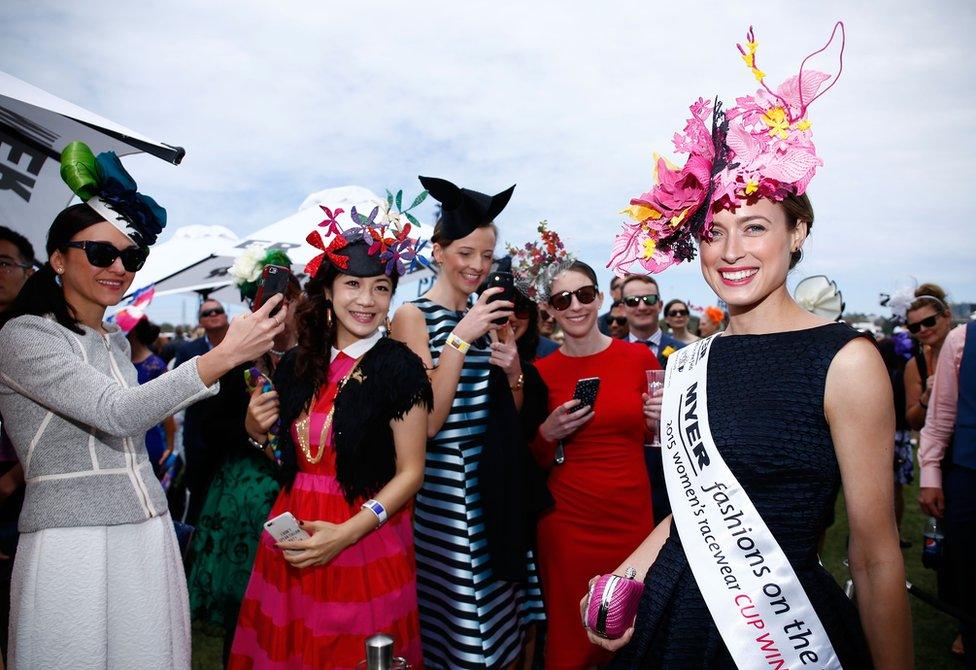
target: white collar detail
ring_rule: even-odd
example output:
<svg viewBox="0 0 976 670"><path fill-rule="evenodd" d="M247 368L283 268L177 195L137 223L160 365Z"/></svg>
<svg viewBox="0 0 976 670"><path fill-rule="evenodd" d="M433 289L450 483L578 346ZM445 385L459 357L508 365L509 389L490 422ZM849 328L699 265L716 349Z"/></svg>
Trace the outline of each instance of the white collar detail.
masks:
<svg viewBox="0 0 976 670"><path fill-rule="evenodd" d="M330 357L330 363L333 362L340 352L354 359L358 359L373 348L375 345L384 335L381 329L377 329L373 334L368 337L358 340L344 349L340 350L332 347Z"/></svg>

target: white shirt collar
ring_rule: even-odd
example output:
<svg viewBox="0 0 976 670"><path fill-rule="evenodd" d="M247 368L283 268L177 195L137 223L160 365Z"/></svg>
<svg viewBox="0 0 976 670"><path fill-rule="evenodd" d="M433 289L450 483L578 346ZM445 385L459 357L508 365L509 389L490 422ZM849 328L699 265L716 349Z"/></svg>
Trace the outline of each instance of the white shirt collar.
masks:
<svg viewBox="0 0 976 670"><path fill-rule="evenodd" d="M663 331L659 328L646 340L657 346L659 346L661 342ZM630 342L642 342L645 340L641 340L632 333L630 333L628 337Z"/></svg>
<svg viewBox="0 0 976 670"><path fill-rule="evenodd" d="M333 347L331 351L330 363L335 360L340 352L345 354L351 358L358 359L370 350L385 334L378 328L373 334L366 338L358 340L343 350L339 350Z"/></svg>

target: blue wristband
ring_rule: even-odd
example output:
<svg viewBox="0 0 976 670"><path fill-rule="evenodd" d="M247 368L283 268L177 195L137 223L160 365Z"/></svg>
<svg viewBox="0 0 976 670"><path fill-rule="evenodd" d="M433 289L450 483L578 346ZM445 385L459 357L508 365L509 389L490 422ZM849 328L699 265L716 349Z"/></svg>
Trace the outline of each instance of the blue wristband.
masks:
<svg viewBox="0 0 976 670"><path fill-rule="evenodd" d="M381 526L388 520L388 515L384 506L378 501L374 499L369 499L361 505L361 509L367 509L373 513L377 518L377 527Z"/></svg>

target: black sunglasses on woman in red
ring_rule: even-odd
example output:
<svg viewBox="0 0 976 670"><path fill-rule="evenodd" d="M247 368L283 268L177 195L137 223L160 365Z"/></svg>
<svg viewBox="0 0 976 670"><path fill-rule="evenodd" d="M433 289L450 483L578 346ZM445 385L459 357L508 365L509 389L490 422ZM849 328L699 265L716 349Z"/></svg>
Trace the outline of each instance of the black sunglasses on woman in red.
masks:
<svg viewBox="0 0 976 670"><path fill-rule="evenodd" d="M84 250L88 261L93 266L103 268L110 267L117 258L121 258L124 269L129 272L136 272L142 268L149 254L149 247L133 246L120 250L111 243L103 241L80 241L76 242L67 242L66 247Z"/></svg>
<svg viewBox="0 0 976 670"><path fill-rule="evenodd" d="M573 291L564 291L551 295L548 302L550 306L559 311L563 311L569 308L572 302L572 297L575 295L579 302L584 305L592 303L596 298L598 291L596 286L591 285L581 287Z"/></svg>

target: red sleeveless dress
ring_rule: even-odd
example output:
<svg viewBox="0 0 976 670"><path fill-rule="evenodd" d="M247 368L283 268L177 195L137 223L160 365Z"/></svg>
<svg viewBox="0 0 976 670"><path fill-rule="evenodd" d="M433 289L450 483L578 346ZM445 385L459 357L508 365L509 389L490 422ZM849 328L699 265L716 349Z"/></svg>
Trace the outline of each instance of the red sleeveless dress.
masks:
<svg viewBox="0 0 976 670"><path fill-rule="evenodd" d="M256 668L282 670L322 668L352 669L365 657L364 638L380 631L394 638L396 655L403 656L415 668L422 667L417 598L411 502L390 517L387 523L342 552L326 565L300 569L287 564L268 533L263 533L238 620L229 666L233 669ZM302 452L292 425L300 470L290 491L282 490L268 518L290 511L298 519L341 523L360 512L361 499L348 504L336 478L335 456L330 430L322 460L312 465ZM318 438L336 394L338 382L351 370L356 360L340 353L330 366L328 385L312 409L309 426L312 455L319 450Z"/></svg>

